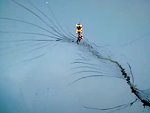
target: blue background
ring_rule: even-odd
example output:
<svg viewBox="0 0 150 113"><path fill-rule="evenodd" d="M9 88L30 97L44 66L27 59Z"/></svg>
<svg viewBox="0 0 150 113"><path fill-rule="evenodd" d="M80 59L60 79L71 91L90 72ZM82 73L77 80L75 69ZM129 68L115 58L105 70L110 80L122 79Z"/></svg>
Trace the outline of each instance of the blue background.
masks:
<svg viewBox="0 0 150 113"><path fill-rule="evenodd" d="M0 101L0 113L76 113L103 113L103 111L89 110L82 107L84 105L101 108L111 107L130 102L134 100L135 98L124 80L112 78L106 78L108 77L86 79L78 82L72 85L67 85L74 80L80 77L80 75L71 75L72 71L72 62L79 57L78 53L82 54L92 59L83 49L79 52L80 47L74 44L62 43L58 43L58 45L54 42L18 42L13 40L36 39L45 39L46 37L12 33L1 33L0 36ZM59 23L64 29L65 34L69 32L73 33L75 36L75 24L79 22L83 24L83 32L84 38L99 45L104 51L104 55L107 54L112 58L117 60L126 67L127 61L131 65L134 76L136 86L140 89L150 89L149 62L150 54L149 50L150 46L150 0L69 0L32 0L31 2L40 9L58 24ZM32 14L15 4L10 0L0 0L0 17L6 17L15 18L40 25L47 29L50 29L45 25ZM32 32L47 34L47 33L33 26L13 21L9 21L0 19L0 31L9 31ZM149 108L143 108L142 104L139 102L133 105L133 106L117 112L130 113L136 112L137 113L148 113L150 110ZM20 3L33 10L38 13L28 2L21 0ZM118 75L113 69L109 68L111 73ZM31 59L37 57L34 61Z"/></svg>

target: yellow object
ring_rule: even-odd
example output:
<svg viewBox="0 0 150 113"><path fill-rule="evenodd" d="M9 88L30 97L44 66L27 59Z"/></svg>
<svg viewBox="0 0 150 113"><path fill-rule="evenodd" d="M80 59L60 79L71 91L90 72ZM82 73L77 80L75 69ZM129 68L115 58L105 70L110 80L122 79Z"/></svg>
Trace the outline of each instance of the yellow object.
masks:
<svg viewBox="0 0 150 113"><path fill-rule="evenodd" d="M80 24L76 24L76 27L80 27L78 26L82 27L82 25Z"/></svg>
<svg viewBox="0 0 150 113"><path fill-rule="evenodd" d="M79 29L76 29L76 33L82 33L82 29L78 30Z"/></svg>
<svg viewBox="0 0 150 113"><path fill-rule="evenodd" d="M82 33L82 31L83 29L81 24L76 24L76 33Z"/></svg>

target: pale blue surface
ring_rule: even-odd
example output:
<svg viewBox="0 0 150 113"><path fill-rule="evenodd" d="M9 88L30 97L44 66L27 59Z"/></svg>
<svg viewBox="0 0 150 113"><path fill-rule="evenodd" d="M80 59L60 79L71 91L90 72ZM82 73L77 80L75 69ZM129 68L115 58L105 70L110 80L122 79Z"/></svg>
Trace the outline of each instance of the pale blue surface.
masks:
<svg viewBox="0 0 150 113"><path fill-rule="evenodd" d="M12 42L12 40L28 39L32 39L36 38L41 39L44 37L37 37L30 35L12 34L8 34L1 33L0 36L0 79L0 113L92 113L103 113L102 111L88 110L81 107L84 105L103 108L115 106L133 101L135 96L131 92L125 81L119 79L103 77L99 78L86 79L70 86L67 85L80 76L81 75L71 75L72 71L72 66L71 62L78 58L79 46L66 43L55 45L55 43L48 43L44 48L39 49L46 44L29 42L30 43L22 42ZM146 89L150 88L149 63L150 54L149 50L150 46L150 0L107 0L109 1L103 0L54 0L52 1L48 1L48 4L51 8L57 19L66 32L71 32L75 35L75 24L79 22L83 23L85 38L97 44L110 53L110 57L114 58L121 62L121 64L126 66L127 61L131 65L137 87L141 89ZM42 26L48 29L44 24L40 22L37 18L25 10L8 0L0 0L0 17L5 17L16 18L34 23ZM0 20L0 31L16 31L46 33L32 26L12 21ZM148 108L143 109L143 105L139 102L132 106L120 111L116 111L116 113L134 113L132 112L141 113L149 113L150 109ZM50 18L55 19L54 15L47 9L46 0L32 0L32 3L47 14ZM35 9L26 2L22 0L18 1L33 10ZM47 54L35 60L30 60L34 57L41 55L46 52ZM113 72L111 68L109 72ZM118 74L114 72L114 74Z"/></svg>

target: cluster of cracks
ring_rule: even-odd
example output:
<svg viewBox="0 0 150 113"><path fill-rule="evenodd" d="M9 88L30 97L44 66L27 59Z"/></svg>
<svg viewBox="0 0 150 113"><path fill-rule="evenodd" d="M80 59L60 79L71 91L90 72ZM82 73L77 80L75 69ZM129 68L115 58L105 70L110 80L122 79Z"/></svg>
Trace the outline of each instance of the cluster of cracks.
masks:
<svg viewBox="0 0 150 113"><path fill-rule="evenodd" d="M33 32L27 32L21 31L23 32L17 31L19 32L13 31L0 31L0 33L11 34L11 33L15 34L30 35L40 36L47 37L47 39L32 39L16 40L12 40L10 41L21 42L53 42L58 44L59 43L67 43L76 44L76 40L77 38L74 34L70 33L67 33L62 27L57 20L52 11L51 12L53 16L55 19L55 21L47 16L45 13L30 1L28 0L25 1L33 7L31 9L18 1L14 0L11 0L13 3L26 10L40 21L50 29L48 29L43 27L39 25L32 22L25 21L18 18L0 17L0 20L14 22L16 22L20 24L26 24L39 29L43 31L48 33L48 34ZM150 98L148 97L150 94L147 94L146 91L150 90L141 90L137 88L134 84L134 79L132 71L130 64L128 64L130 74L127 73L127 71L119 62L108 57L104 57L104 55L99 52L95 47L94 44L90 43L88 40L84 40L78 45L77 46L81 47L87 50L87 52L91 54L95 59L99 59L101 64L101 61L104 61L109 63L114 64L121 73L121 74L116 77L124 79L129 86L131 90L131 93L135 95L136 99L127 104L123 104L108 108L98 108L86 106L82 106L87 109L100 110L106 111L109 110L116 110L125 108L129 106L132 106L134 103L139 102L143 103L143 106L146 107L150 107ZM83 56L82 58L77 61L73 62L72 64L77 64L80 66L76 67L76 69L78 68L83 69L83 68L87 70L85 70L77 71L76 73L92 72L96 73L94 75L84 76L75 80L71 83L75 83L84 79L93 77L108 76L110 75L101 74L98 68L93 66L96 64L88 63ZM38 57L36 57L32 59L36 59Z"/></svg>

